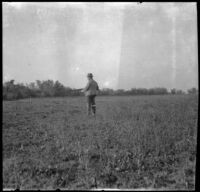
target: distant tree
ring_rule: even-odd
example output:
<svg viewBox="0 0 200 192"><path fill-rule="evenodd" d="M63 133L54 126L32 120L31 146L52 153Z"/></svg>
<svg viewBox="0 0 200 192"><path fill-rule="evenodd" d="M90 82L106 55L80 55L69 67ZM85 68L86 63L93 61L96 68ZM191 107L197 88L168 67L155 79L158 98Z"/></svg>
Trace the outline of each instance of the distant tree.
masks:
<svg viewBox="0 0 200 192"><path fill-rule="evenodd" d="M155 88L150 88L148 92L149 92L149 95L154 95L155 93Z"/></svg>
<svg viewBox="0 0 200 192"><path fill-rule="evenodd" d="M8 100L12 100L17 98L16 92L15 91L15 87L14 80L10 80L10 81L4 83L3 88L3 98Z"/></svg>
<svg viewBox="0 0 200 192"><path fill-rule="evenodd" d="M184 91L180 90L176 90L176 94L184 94Z"/></svg>
<svg viewBox="0 0 200 192"><path fill-rule="evenodd" d="M54 96L65 96L66 91L64 85L63 85L58 81L56 81L54 85Z"/></svg>
<svg viewBox="0 0 200 192"><path fill-rule="evenodd" d="M137 94L141 95L145 95L149 93L149 91L147 89L143 88L138 88L137 90Z"/></svg>
<svg viewBox="0 0 200 192"><path fill-rule="evenodd" d="M124 95L125 94L125 90L123 89L119 89L115 91L115 95Z"/></svg>
<svg viewBox="0 0 200 192"><path fill-rule="evenodd" d="M42 82L38 80L37 79L37 84L41 92L41 96L46 97L50 97L54 96L55 92L54 88L54 84L53 80L49 80L43 81Z"/></svg>
<svg viewBox="0 0 200 192"><path fill-rule="evenodd" d="M11 80L9 81L4 83L4 85L7 89L7 90L15 88L14 87L14 81L16 80Z"/></svg>
<svg viewBox="0 0 200 192"><path fill-rule="evenodd" d="M188 94L197 94L198 92L198 90L197 89L193 87L193 88L187 90Z"/></svg>
<svg viewBox="0 0 200 192"><path fill-rule="evenodd" d="M72 94L72 89L69 87L65 87L65 96L71 96Z"/></svg>
<svg viewBox="0 0 200 192"><path fill-rule="evenodd" d="M68 96L80 96L85 94L81 93L80 89L73 89L69 87L66 87L58 81L54 82L53 80L44 80L46 81L37 80L28 84L25 84L21 83L15 84L15 80L10 80L10 81L3 83L3 99L6 100L11 100L24 98L33 97L52 97L57 96L61 97ZM155 95L168 94L168 92L166 88L159 87L157 88L152 88L148 89L144 88L133 88L129 90L120 89L116 90L115 90L108 88L103 88L99 93L99 95ZM183 94L182 90L171 89L171 94ZM197 88L193 88L187 91L191 94L197 93Z"/></svg>
<svg viewBox="0 0 200 192"><path fill-rule="evenodd" d="M32 82L28 84L27 83L27 87L29 87L29 88L34 90L38 88L37 87L35 83L36 82Z"/></svg>
<svg viewBox="0 0 200 192"><path fill-rule="evenodd" d="M100 95L114 95L114 90L109 88L103 88L100 93Z"/></svg>
<svg viewBox="0 0 200 192"><path fill-rule="evenodd" d="M41 92L36 83L34 82L30 82L32 83L27 84L27 86L29 90L29 97L40 97L41 96Z"/></svg>
<svg viewBox="0 0 200 192"><path fill-rule="evenodd" d="M171 90L171 94L176 94L176 89L174 88L172 89Z"/></svg>
<svg viewBox="0 0 200 192"><path fill-rule="evenodd" d="M138 93L136 88L133 88L129 91L131 95L137 95L137 93Z"/></svg>
<svg viewBox="0 0 200 192"><path fill-rule="evenodd" d="M40 80L36 80L36 84L37 88L41 90L42 88L42 82Z"/></svg>
<svg viewBox="0 0 200 192"><path fill-rule="evenodd" d="M16 84L15 87L14 91L15 91L17 99L26 98L30 96L29 88L25 86L25 85L21 83L22 84Z"/></svg>
<svg viewBox="0 0 200 192"><path fill-rule="evenodd" d="M155 88L155 93L161 95L168 94L168 92L166 88L158 87L160 88Z"/></svg>

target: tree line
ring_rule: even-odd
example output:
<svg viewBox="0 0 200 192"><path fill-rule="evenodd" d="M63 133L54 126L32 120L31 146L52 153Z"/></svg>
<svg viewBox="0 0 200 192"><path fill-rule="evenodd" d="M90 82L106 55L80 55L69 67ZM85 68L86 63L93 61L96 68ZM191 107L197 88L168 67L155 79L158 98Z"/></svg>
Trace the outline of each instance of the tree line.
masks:
<svg viewBox="0 0 200 192"><path fill-rule="evenodd" d="M34 82L27 84L19 83L15 83L15 80L9 80L11 81L4 82L3 85L3 100L13 100L26 98L43 97L55 97L76 96L81 96L85 95L81 92L81 89L75 89L68 87L65 86L58 81L49 80L39 81L41 80L36 80L36 82ZM157 88L152 88L148 89L144 88L133 88L129 90L120 89L116 90L115 90L108 88L104 88L100 90L99 95L115 95L119 96L126 95L155 95L176 94L186 94L186 92L174 88L169 91L165 88L159 87ZM196 88L192 88L188 90L187 91L188 94L197 94L198 90Z"/></svg>

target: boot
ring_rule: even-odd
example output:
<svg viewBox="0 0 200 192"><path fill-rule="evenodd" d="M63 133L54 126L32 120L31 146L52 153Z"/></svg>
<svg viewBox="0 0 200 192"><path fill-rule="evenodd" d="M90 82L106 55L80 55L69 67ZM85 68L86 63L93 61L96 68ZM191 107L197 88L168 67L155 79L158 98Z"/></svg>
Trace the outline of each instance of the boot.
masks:
<svg viewBox="0 0 200 192"><path fill-rule="evenodd" d="M96 114L96 105L92 105L92 110L94 117Z"/></svg>
<svg viewBox="0 0 200 192"><path fill-rule="evenodd" d="M87 106L87 115L89 116L91 113L91 107Z"/></svg>

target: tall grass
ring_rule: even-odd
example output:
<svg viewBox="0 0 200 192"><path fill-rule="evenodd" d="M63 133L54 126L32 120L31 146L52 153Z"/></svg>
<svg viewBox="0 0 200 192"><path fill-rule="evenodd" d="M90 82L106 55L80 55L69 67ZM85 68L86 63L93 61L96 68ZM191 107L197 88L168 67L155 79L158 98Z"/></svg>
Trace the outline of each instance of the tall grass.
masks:
<svg viewBox="0 0 200 192"><path fill-rule="evenodd" d="M86 116L85 97L71 98L32 99L32 101L26 100L3 102L3 186L6 188L36 189L53 189L57 188L78 189L101 188L145 188L168 189L194 189L195 181L195 176L197 121L198 100L196 95L184 95L174 96L171 95L167 96L113 97L101 97L97 98L97 117L95 118ZM16 175L16 179L12 179L12 175Z"/></svg>

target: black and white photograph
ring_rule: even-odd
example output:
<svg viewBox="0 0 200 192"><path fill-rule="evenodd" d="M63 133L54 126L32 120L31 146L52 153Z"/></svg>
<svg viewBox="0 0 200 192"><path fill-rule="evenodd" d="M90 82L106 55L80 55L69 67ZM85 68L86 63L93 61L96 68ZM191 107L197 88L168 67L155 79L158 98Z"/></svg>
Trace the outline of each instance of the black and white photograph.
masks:
<svg viewBox="0 0 200 192"><path fill-rule="evenodd" d="M198 45L197 2L2 2L2 97L2 168L3 190L113 190L160 190L164 191L175 190L195 190L197 183L196 177L198 113Z"/></svg>

